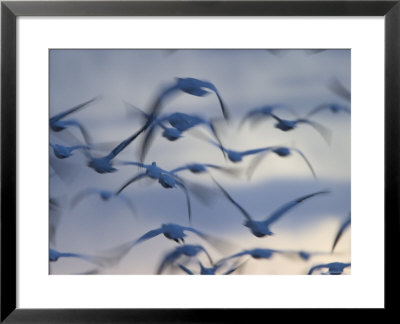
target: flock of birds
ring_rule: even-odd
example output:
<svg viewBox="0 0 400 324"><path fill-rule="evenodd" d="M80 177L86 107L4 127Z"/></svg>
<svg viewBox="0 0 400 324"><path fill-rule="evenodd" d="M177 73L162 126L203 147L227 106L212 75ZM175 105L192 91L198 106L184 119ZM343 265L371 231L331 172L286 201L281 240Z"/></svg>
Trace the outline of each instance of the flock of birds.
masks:
<svg viewBox="0 0 400 324"><path fill-rule="evenodd" d="M312 252L297 250L258 248L242 250L215 261L203 245L186 243L187 235L195 235L217 248L231 244L192 227L191 189L182 175L186 172L197 174L208 173L212 182L226 200L233 205L244 218L243 225L249 229L251 235L261 238L275 234L270 229L289 211L306 202L310 204L320 196L330 194L329 190L309 192L288 201L268 215L265 219L257 220L228 191L213 175L213 172L222 172L228 176L235 177L241 172L235 167L244 159L253 158L245 171L249 180L263 159L272 154L283 158L297 153L303 160L313 177L317 179L317 174L309 160L301 150L294 147L278 146L263 147L241 151L226 147L222 142L218 132L217 123L230 124L232 119L229 110L216 86L208 81L191 78L176 78L158 94L147 112L125 102L141 123L141 127L119 143L109 153L98 155L98 144L94 143L87 128L76 118L81 110L87 109L101 98L94 98L69 109L50 118L50 145L53 155L50 159L51 177L57 177L59 168L52 167L56 160L68 159L77 151L81 152L86 160L86 166L98 174L117 173L120 167L136 166L140 171L113 191L90 187L76 194L70 201L70 208L73 208L90 195L97 195L105 202L111 199L119 199L132 214L136 215L137 211L126 193L126 189L143 178L155 179L164 189L178 188L185 196L188 226L171 223L164 223L133 240L112 248L100 255L90 255L82 253L62 252L54 248L55 237L62 208L57 198L50 196L50 245L49 258L50 262L56 262L61 258L78 258L95 265L97 269L87 273L97 273L98 269L115 266L137 245L161 235L177 244L176 248L163 256L155 272L162 275L168 267L182 274L193 274L208 275L238 273L249 259L270 259L275 255L296 256L303 260L309 260L318 254L331 255L334 260L335 247L351 223L350 212L335 235L330 252ZM193 163L181 165L169 170L161 168L162 161L145 162L147 154L160 128L162 137L169 141L177 141L188 131L203 125L208 131L207 136L198 134L201 140L210 145L210 151L220 152L226 160L226 166L209 163ZM325 110L334 114L341 113L350 115L350 110L348 106L335 103L324 103L311 110L305 117L301 117L291 108L280 104L268 105L248 111L239 123L239 130L246 122L259 123L266 119L274 120L274 127L283 132L291 131L304 126L311 127L325 142L330 143L330 131L324 126L309 118ZM167 100L182 93L202 97L212 93L217 97L221 114L221 118L209 119L181 112L161 114ZM316 273L334 275L342 274L345 268L350 267L352 263L332 262L314 265L308 270L309 275ZM68 146L59 143L53 134L60 132L68 132L76 127L82 138L74 145ZM139 153L137 160L131 161L120 160L118 155L134 142L139 142ZM332 84L332 89L350 103L350 92L336 79ZM294 116L291 120L279 116L282 109ZM207 264L198 257L203 253Z"/></svg>

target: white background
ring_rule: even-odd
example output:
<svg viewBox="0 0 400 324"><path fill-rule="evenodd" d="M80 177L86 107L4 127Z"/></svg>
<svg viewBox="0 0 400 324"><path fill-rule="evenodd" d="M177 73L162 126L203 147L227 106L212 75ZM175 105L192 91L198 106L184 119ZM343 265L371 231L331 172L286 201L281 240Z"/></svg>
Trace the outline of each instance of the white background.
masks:
<svg viewBox="0 0 400 324"><path fill-rule="evenodd" d="M307 307L383 307L384 283L383 279L384 167L384 18L277 18L263 17L241 18L96 18L20 18L18 20L18 263L18 308L98 308L217 307L232 308ZM352 52L352 231L352 274L348 276L128 276L48 276L48 48L280 48L351 48Z"/></svg>

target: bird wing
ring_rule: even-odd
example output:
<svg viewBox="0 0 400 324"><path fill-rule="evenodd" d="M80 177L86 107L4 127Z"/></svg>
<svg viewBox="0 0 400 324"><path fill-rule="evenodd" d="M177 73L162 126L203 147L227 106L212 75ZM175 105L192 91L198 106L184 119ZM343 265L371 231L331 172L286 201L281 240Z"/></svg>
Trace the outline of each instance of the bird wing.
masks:
<svg viewBox="0 0 400 324"><path fill-rule="evenodd" d="M146 177L146 173L142 173L138 174L125 183L116 193L117 195L128 186L134 182L144 177Z"/></svg>
<svg viewBox="0 0 400 324"><path fill-rule="evenodd" d="M322 104L313 109L307 114L305 118L307 118L316 113L321 111L322 110L331 108L329 104Z"/></svg>
<svg viewBox="0 0 400 324"><path fill-rule="evenodd" d="M178 263L177 265L185 272L190 275L194 275L194 273L186 267L181 264Z"/></svg>
<svg viewBox="0 0 400 324"><path fill-rule="evenodd" d="M143 139L141 146L140 152L140 156L139 160L142 162L143 162L151 145L154 140L154 134L155 128L158 124L157 123L153 123L148 130L146 134Z"/></svg>
<svg viewBox="0 0 400 324"><path fill-rule="evenodd" d="M328 84L328 88L333 92L339 96L343 98L349 102L351 102L351 94L350 90L345 87L338 79L334 78Z"/></svg>
<svg viewBox="0 0 400 324"><path fill-rule="evenodd" d="M62 121L63 125L69 125L78 127L82 134L84 140L86 144L90 145L92 141L90 136L86 130L81 123L76 120L64 120L66 121Z"/></svg>
<svg viewBox="0 0 400 324"><path fill-rule="evenodd" d="M323 138L329 145L331 141L331 132L329 129L322 125L316 122L306 119L299 119L295 122L300 123L304 123L308 124L314 128Z"/></svg>
<svg viewBox="0 0 400 324"><path fill-rule="evenodd" d="M136 209L128 197L124 196L126 195L124 195L120 194L116 196L121 199L128 207L131 211L134 216L136 216Z"/></svg>
<svg viewBox="0 0 400 324"><path fill-rule="evenodd" d="M177 248L175 250L165 256L159 266L156 273L159 274L161 274L165 268L166 267L170 265L172 263L182 255L182 253L181 249Z"/></svg>
<svg viewBox="0 0 400 324"><path fill-rule="evenodd" d="M226 153L216 129L215 125L212 120L206 123L209 127L211 131L218 143L218 145L220 148L222 152L225 159L226 159Z"/></svg>
<svg viewBox="0 0 400 324"><path fill-rule="evenodd" d="M297 152L304 160L308 166L313 175L313 176L316 180L317 178L316 174L310 162L309 161L301 151L297 149L293 148L290 150L293 150Z"/></svg>
<svg viewBox="0 0 400 324"><path fill-rule="evenodd" d="M261 148L249 150L243 151L239 153L243 156L244 156L256 154L263 152L268 151L272 148L270 147L264 147L266 148Z"/></svg>
<svg viewBox="0 0 400 324"><path fill-rule="evenodd" d="M251 221L252 219L248 212L232 198L226 190L212 177L211 177L214 182L219 188L229 201L236 206L247 219Z"/></svg>
<svg viewBox="0 0 400 324"><path fill-rule="evenodd" d="M89 100L85 102L73 107L50 118L50 123L57 121L70 114L88 105L98 99L100 97L96 97L94 98Z"/></svg>
<svg viewBox="0 0 400 324"><path fill-rule="evenodd" d="M247 175L248 179L250 179L255 171L256 168L264 158L270 151L270 149L263 154L261 154L255 157L254 158L250 163L247 169Z"/></svg>
<svg viewBox="0 0 400 324"><path fill-rule="evenodd" d="M98 189L92 188L87 188L79 193L73 197L70 204L71 208L73 208L78 204L86 197L89 195L94 194L98 194L100 191Z"/></svg>
<svg viewBox="0 0 400 324"><path fill-rule="evenodd" d="M189 169L189 166L185 165L186 166L179 167L169 171L169 173L174 174L174 173Z"/></svg>
<svg viewBox="0 0 400 324"><path fill-rule="evenodd" d="M239 125L239 129L241 129L246 121L250 118L253 118L258 115L263 115L262 108L258 108L251 110L245 114L241 121L240 121Z"/></svg>
<svg viewBox="0 0 400 324"><path fill-rule="evenodd" d="M135 133L123 141L114 148L107 156L108 160L109 158L110 160L114 158L124 149L134 140L146 129L145 126L147 125L145 125Z"/></svg>
<svg viewBox="0 0 400 324"><path fill-rule="evenodd" d="M318 265L311 267L307 274L310 275L316 270L318 269L325 268L329 266L328 264L322 264Z"/></svg>
<svg viewBox="0 0 400 324"><path fill-rule="evenodd" d="M351 215L349 212L349 217L342 223L335 237L334 241L332 245L331 252L333 252L337 244L343 233L351 223Z"/></svg>
<svg viewBox="0 0 400 324"><path fill-rule="evenodd" d="M188 212L189 222L191 225L191 204L190 200L189 193L185 185L181 182L177 181L176 183L178 187L180 187L184 193L186 198L187 208Z"/></svg>
<svg viewBox="0 0 400 324"><path fill-rule="evenodd" d="M275 222L288 211L299 204L300 203L307 199L317 195L320 194L328 193L330 191L321 191L315 193L309 194L296 199L285 204L271 214L264 222L264 224L268 226Z"/></svg>
<svg viewBox="0 0 400 324"><path fill-rule="evenodd" d="M152 230L151 230L146 233L136 240L134 242L132 245L132 247L142 242L155 237L163 233L162 229L160 228Z"/></svg>

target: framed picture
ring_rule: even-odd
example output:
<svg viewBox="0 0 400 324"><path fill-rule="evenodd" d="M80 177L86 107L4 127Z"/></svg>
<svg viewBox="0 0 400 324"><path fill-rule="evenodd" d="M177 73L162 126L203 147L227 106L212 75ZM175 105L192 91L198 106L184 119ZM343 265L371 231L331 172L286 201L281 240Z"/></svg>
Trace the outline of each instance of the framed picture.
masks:
<svg viewBox="0 0 400 324"><path fill-rule="evenodd" d="M252 2L230 1L27 2L2 1L2 135L1 320L10 323L28 321L70 322L223 321L237 311L260 312L277 308L393 308L393 302L388 296L398 280L391 269L391 254L398 243L398 110L399 5L397 1L372 1ZM224 274L228 276L189 276L198 274ZM362 293L368 283L369 294Z"/></svg>

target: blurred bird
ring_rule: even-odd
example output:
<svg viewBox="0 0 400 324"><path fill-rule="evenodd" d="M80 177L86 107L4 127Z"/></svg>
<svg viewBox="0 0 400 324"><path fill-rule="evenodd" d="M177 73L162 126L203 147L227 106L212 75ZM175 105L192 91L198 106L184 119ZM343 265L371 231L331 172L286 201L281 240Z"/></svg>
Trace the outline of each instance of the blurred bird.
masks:
<svg viewBox="0 0 400 324"><path fill-rule="evenodd" d="M307 158L305 156L299 149L279 146L275 146L277 147L270 147L270 149L265 151L264 154L261 154L254 158L251 162L247 170L247 175L249 180L250 179L256 168L266 155L271 152L274 153L280 157L285 157L289 156L294 152L298 153L303 159L306 163L312 174L315 179L317 178L314 170L311 164Z"/></svg>
<svg viewBox="0 0 400 324"><path fill-rule="evenodd" d="M334 78L330 80L328 84L328 88L337 95L341 97L346 100L346 101L351 102L351 94L350 90L345 87L337 78Z"/></svg>
<svg viewBox="0 0 400 324"><path fill-rule="evenodd" d="M68 257L77 258L81 259L99 266L103 266L107 265L107 259L106 257L96 256L92 256L84 254L65 252L60 252L51 248L49 250L49 261L51 262L55 262L60 258Z"/></svg>
<svg viewBox="0 0 400 324"><path fill-rule="evenodd" d="M337 104L338 103L331 103L327 104L322 104L318 106L309 112L306 116L306 118L307 118L315 114L324 110L328 110L332 112L334 114L338 114L339 112L343 112L348 114L350 115L351 113L350 108L346 106Z"/></svg>
<svg viewBox="0 0 400 324"><path fill-rule="evenodd" d="M205 81L193 78L176 78L177 83L176 88L184 92L192 95L201 97L209 94L209 90L215 93L218 99L223 115L225 119L229 119L229 115L225 105L215 85L208 81Z"/></svg>
<svg viewBox="0 0 400 324"><path fill-rule="evenodd" d="M101 174L105 173L109 173L117 171L117 169L113 167L113 159L120 153L148 127L147 122L144 126L135 133L123 141L119 144L107 155L103 157L97 158L93 157L87 149L85 152L88 159L89 159L88 166L92 168L97 172Z"/></svg>
<svg viewBox="0 0 400 324"><path fill-rule="evenodd" d="M331 249L331 253L333 253L335 248L337 244L344 232L351 224L351 213L349 212L348 218L346 218L344 222L340 225L338 232L337 232Z"/></svg>
<svg viewBox="0 0 400 324"><path fill-rule="evenodd" d="M73 107L50 118L50 129L54 131L54 132L58 132L63 130L70 126L74 126L79 128L86 143L89 144L91 141L89 136L87 132L83 126L82 127L81 123L76 120L61 120L65 117L87 106L98 99L98 97L96 97L83 103Z"/></svg>
<svg viewBox="0 0 400 324"><path fill-rule="evenodd" d="M215 128L213 122L201 117L194 115L189 115L181 112L177 112L158 118L154 118L152 123L147 132L142 144L140 156L140 161L144 161L146 155L148 151L153 140L155 130L157 126L163 129L162 136L170 141L175 141L180 138L183 137L183 133L197 126L203 125L210 129L211 132L217 141L221 143ZM149 120L150 115L140 109L125 102L126 105L134 109L140 113L146 120ZM172 127L167 127L164 123L168 122Z"/></svg>
<svg viewBox="0 0 400 324"><path fill-rule="evenodd" d="M63 211L63 207L62 209L60 198L50 197L49 200L49 240L50 244L55 245L56 245L56 237L57 231L62 217Z"/></svg>
<svg viewBox="0 0 400 324"><path fill-rule="evenodd" d="M199 261L198 261L200 268L200 275L217 275L217 271L222 267L224 263L218 263L211 267L206 267ZM239 264L236 263L236 264L232 266L227 270L222 273L222 275L228 275L232 273L238 269L243 263ZM185 272L190 275L196 275L192 271L183 265L178 263L177 265Z"/></svg>
<svg viewBox="0 0 400 324"><path fill-rule="evenodd" d="M62 146L64 145L50 143L50 145L53 149L54 154L57 158L62 159L67 158L73 155L72 152L79 149L89 149L89 146L87 145L64 146Z"/></svg>
<svg viewBox="0 0 400 324"><path fill-rule="evenodd" d="M315 270L320 269L328 268L328 271L321 274L335 275L339 275L342 274L344 269L348 267L351 267L351 263L333 262L332 263L324 264L322 264L314 266L309 270L308 275L312 275Z"/></svg>
<svg viewBox="0 0 400 324"><path fill-rule="evenodd" d="M291 108L285 105L281 104L269 104L271 105L267 105L257 108L251 110L244 116L239 125L240 129L248 119L249 120L253 122L258 122L262 120L262 118L270 118L275 111L275 110L279 109L283 109L291 112L294 116L298 117L298 116L295 111Z"/></svg>
<svg viewBox="0 0 400 324"><path fill-rule="evenodd" d="M213 179L216 184L231 203L236 206L245 217L247 219L243 225L249 228L252 233L257 237L262 237L270 235L274 235L269 228L269 227L283 216L285 213L301 203L302 202L317 195L322 194L329 193L329 191L321 191L306 195L289 202L285 204L275 211L266 219L262 221L257 221L253 220L248 212L232 198L226 190L214 179Z"/></svg>
<svg viewBox="0 0 400 324"><path fill-rule="evenodd" d="M247 255L248 255L255 259L270 259L274 254L279 253L285 253L284 251L272 249L264 248L254 248L256 249L245 250L241 252L232 255L221 260L225 262L226 261L235 258L241 257Z"/></svg>
<svg viewBox="0 0 400 324"><path fill-rule="evenodd" d="M112 198L117 198L124 202L128 207L135 217L136 213L135 208L130 200L126 196L121 194L117 195L115 192L111 191L93 188L87 188L79 193L72 199L71 203L71 207L74 207L79 203L85 198L90 195L94 194L99 196L100 197L102 201L108 201Z"/></svg>
<svg viewBox="0 0 400 324"><path fill-rule="evenodd" d="M307 124L311 126L322 136L325 141L329 144L331 140L331 131L327 129L327 128L320 124L305 118L301 118L293 120L288 120L282 119L275 115L276 114L271 114L271 115L277 122L275 125L275 127L283 131L289 131L295 129L298 125L302 123Z"/></svg>
<svg viewBox="0 0 400 324"><path fill-rule="evenodd" d="M183 166L173 169L169 171L170 173L175 174L175 173L187 170L195 174L205 173L209 172L208 170L209 168L217 170L225 173L231 175L238 175L240 172L240 170L231 168L224 167L212 164L194 163L190 163Z"/></svg>
<svg viewBox="0 0 400 324"><path fill-rule="evenodd" d="M210 264L214 264L211 257L205 248L200 245L183 245L176 248L171 252L169 253L164 257L157 270L157 274L161 274L167 266L171 265L172 264L179 258L183 255L186 256L191 257L195 256L201 252L204 252L208 258Z"/></svg>
<svg viewBox="0 0 400 324"><path fill-rule="evenodd" d="M211 140L206 140L210 143L219 148L224 152L225 152L227 156L230 161L235 163L240 162L242 161L243 157L250 155L258 154L264 152L269 151L275 148L276 147L267 147L242 151L237 151L225 148L224 146L215 142ZM279 153L284 154L283 150L278 150Z"/></svg>
<svg viewBox="0 0 400 324"><path fill-rule="evenodd" d="M170 172L163 169L157 166L156 161L149 165L138 162L122 162L122 164L129 165L135 165L146 169L146 171L138 174L129 180L117 190L116 194L119 195L126 187L135 182L145 177L149 177L158 181L166 189L179 187L184 193L186 198L187 206L189 221L191 224L191 205L190 200L189 193L182 179L178 177Z"/></svg>

